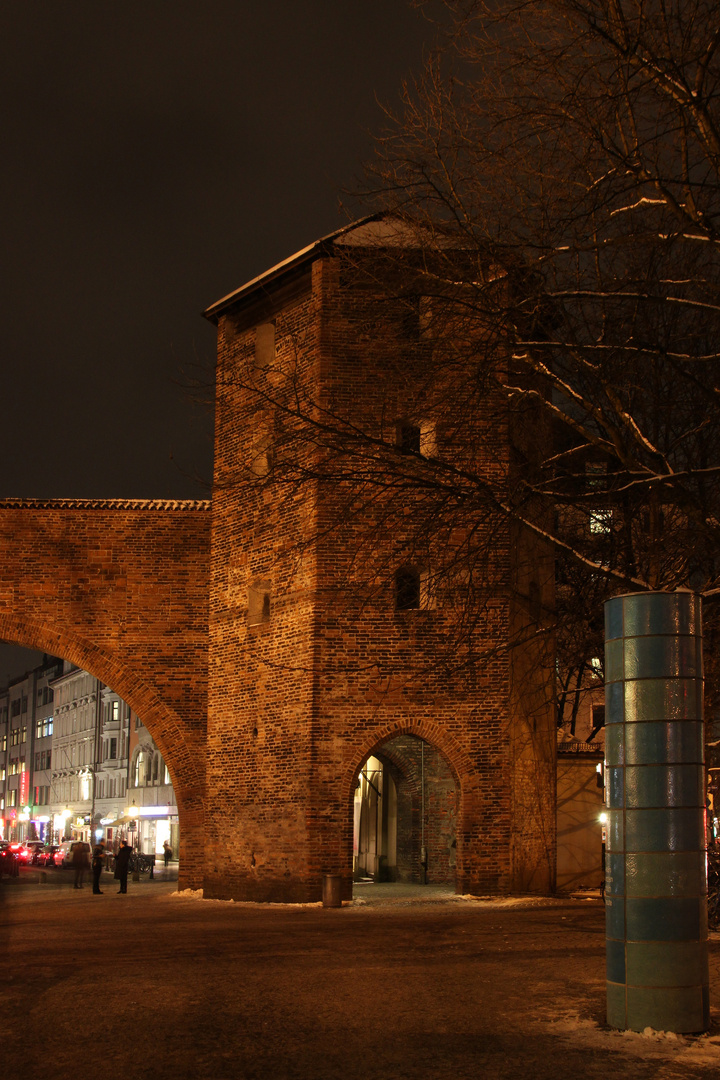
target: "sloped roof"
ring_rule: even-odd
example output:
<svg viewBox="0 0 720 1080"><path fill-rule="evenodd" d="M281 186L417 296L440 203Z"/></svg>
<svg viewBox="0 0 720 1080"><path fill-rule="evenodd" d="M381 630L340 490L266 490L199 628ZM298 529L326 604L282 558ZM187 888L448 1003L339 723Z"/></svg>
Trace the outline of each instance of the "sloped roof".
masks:
<svg viewBox="0 0 720 1080"><path fill-rule="evenodd" d="M213 323L217 323L218 318L226 309L266 288L273 282L306 264L310 264L319 257L330 252L333 247L396 247L409 246L414 241L410 229L400 221L381 212L358 220L340 228L305 247L209 306L202 314Z"/></svg>

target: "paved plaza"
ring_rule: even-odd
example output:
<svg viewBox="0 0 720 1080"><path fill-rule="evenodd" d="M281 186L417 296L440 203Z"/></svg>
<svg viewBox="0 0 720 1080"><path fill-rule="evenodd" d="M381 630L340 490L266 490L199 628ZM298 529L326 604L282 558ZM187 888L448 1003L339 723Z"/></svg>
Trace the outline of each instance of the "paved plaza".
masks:
<svg viewBox="0 0 720 1080"><path fill-rule="evenodd" d="M137 1078L372 1080L466 1080L564 1080L613 1076L659 1080L720 1076L720 940L710 942L712 1031L698 1039L610 1032L604 1027L604 912L598 899L487 901L458 899L443 890L360 885L355 902L340 909L305 906L284 907L201 900L197 894L179 894L161 870L154 881L129 882L128 895L119 895L110 874L103 881L103 896L72 889L69 873L29 873L0 883L0 940L2 947L0 1074L14 1080Z"/></svg>

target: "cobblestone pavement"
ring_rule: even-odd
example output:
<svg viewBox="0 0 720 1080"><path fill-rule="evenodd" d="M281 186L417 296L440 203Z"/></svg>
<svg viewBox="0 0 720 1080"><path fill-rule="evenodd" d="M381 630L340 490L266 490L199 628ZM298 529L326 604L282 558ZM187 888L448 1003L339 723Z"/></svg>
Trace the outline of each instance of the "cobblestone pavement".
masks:
<svg viewBox="0 0 720 1080"><path fill-rule="evenodd" d="M720 940L710 942L712 1030L698 1039L615 1033L604 1028L604 915L596 899L492 901L463 900L430 888L420 900L416 891L357 888L358 902L339 909L201 901L196 894L178 894L171 881L129 883L128 895L120 896L108 874L100 897L70 888L62 875L42 882L23 876L0 882L0 944L4 987L0 999L0 1075L17 1080L75 1080L155 1078L366 1080L470 1080L604 1078L610 1074L633 1080L716 1079L720 1074Z"/></svg>

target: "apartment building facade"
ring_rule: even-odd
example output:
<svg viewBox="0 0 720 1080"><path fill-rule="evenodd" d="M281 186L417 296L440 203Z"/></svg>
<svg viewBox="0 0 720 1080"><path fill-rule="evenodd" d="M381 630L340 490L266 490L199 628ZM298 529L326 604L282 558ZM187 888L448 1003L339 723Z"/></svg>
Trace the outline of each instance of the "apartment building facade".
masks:
<svg viewBox="0 0 720 1080"><path fill-rule="evenodd" d="M0 689L0 838L16 842L37 838L53 844L65 839L80 839L93 843L102 838L113 849L126 837L147 854L163 852L163 841L168 840L177 856L179 840L176 798L167 767L146 727L121 697L94 676L67 661L46 657L42 665Z"/></svg>

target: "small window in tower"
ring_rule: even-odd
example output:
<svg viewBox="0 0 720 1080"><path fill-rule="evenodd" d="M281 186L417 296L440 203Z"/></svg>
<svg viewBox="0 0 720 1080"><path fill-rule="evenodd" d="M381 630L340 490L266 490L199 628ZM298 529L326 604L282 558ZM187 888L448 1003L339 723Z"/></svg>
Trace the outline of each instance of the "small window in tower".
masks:
<svg viewBox="0 0 720 1080"><path fill-rule="evenodd" d="M436 427L434 421L426 420L422 420L420 426L420 454L424 457L430 458L437 456L437 450Z"/></svg>
<svg viewBox="0 0 720 1080"><path fill-rule="evenodd" d="M420 426L410 422L405 421L398 423L396 441L398 446L402 453L409 454L420 454L421 450L421 430Z"/></svg>
<svg viewBox="0 0 720 1080"><path fill-rule="evenodd" d="M266 322L256 326L255 335L255 363L257 367L266 367L274 361L275 357L275 322Z"/></svg>
<svg viewBox="0 0 720 1080"><path fill-rule="evenodd" d="M266 476L271 472L274 462L274 446L272 436L268 433L257 435L253 443L251 454L250 470L255 476L260 477Z"/></svg>
<svg viewBox="0 0 720 1080"><path fill-rule="evenodd" d="M248 625L258 625L269 622L271 615L271 587L269 582L257 581L248 590Z"/></svg>
<svg viewBox="0 0 720 1080"><path fill-rule="evenodd" d="M422 420L418 423L404 420L398 423L396 431L396 444L402 453L418 455L429 458L437 456L437 449L436 430L434 421Z"/></svg>
<svg viewBox="0 0 720 1080"><path fill-rule="evenodd" d="M421 608L421 574L415 567L402 567L395 572L395 604L396 610L409 610Z"/></svg>
<svg viewBox="0 0 720 1080"><path fill-rule="evenodd" d="M420 318L421 299L419 295L414 294L410 294L403 298L403 306L401 319L402 331L403 335L412 340L417 340L420 334L421 316Z"/></svg>

